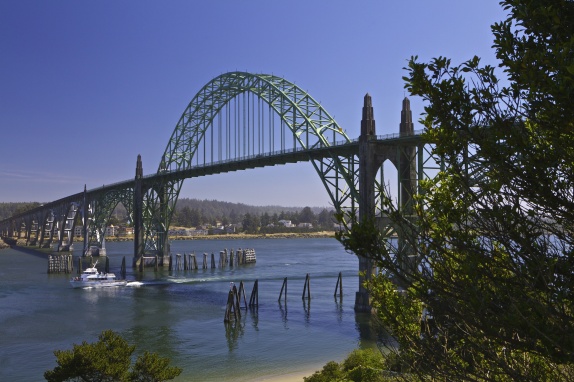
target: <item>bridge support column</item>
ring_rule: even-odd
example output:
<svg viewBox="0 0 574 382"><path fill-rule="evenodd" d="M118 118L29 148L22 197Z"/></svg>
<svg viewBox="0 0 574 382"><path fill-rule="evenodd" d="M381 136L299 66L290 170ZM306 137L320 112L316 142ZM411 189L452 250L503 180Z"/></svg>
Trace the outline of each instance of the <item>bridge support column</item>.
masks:
<svg viewBox="0 0 574 382"><path fill-rule="evenodd" d="M391 224L384 216L377 217L375 199L377 193L375 180L378 172L385 160L389 159L397 168L399 178L398 207L405 216L412 217L413 213L412 201L416 188L417 173L416 168L416 148L408 145L388 146L377 143L375 125L371 97L367 94L364 100L363 112L359 142L359 222L373 220L379 227ZM372 259L359 257L359 270L362 274L359 278L359 290L356 294L355 311L360 312L371 312L370 297L364 283L372 278L376 273L376 265ZM410 239L415 232L397 232L398 238L398 260L403 269L414 266L410 261L413 251L412 247L413 243ZM401 138L413 135L414 131L409 100L405 97L402 104L400 131ZM396 282L399 287L405 286L397 278Z"/></svg>
<svg viewBox="0 0 574 382"><path fill-rule="evenodd" d="M366 94L364 98L364 102L361 126L361 133L359 139L359 220L360 222L375 218L375 179L380 163L376 159L376 151L374 145L370 142L376 138L372 102L370 95ZM365 288L364 283L372 278L376 273L376 267L373 260L365 257L359 256L359 290L356 294L355 306L354 308L356 312L371 312L370 296L367 289Z"/></svg>
<svg viewBox="0 0 574 382"><path fill-rule="evenodd" d="M403 215L410 219L414 219L413 196L416 192L417 171L416 164L416 148L412 146L403 146L400 151L398 164L399 184L400 189L399 194L399 205ZM398 236L398 259L401 269L407 269L412 272L414 264L412 255L414 254L413 241L412 239L416 232L397 232ZM410 109L410 103L409 99L405 97L402 103L400 130L400 136L410 136L414 134L414 126L412 122L412 113ZM402 283L397 280L397 284L404 288L404 278Z"/></svg>
<svg viewBox="0 0 574 382"><path fill-rule="evenodd" d="M143 256L145 251L144 242L143 213L143 193L142 184L143 170L141 158L141 155L138 155L136 166L136 170L133 197L133 217L134 239L134 254L133 265L139 269L141 261L143 261Z"/></svg>

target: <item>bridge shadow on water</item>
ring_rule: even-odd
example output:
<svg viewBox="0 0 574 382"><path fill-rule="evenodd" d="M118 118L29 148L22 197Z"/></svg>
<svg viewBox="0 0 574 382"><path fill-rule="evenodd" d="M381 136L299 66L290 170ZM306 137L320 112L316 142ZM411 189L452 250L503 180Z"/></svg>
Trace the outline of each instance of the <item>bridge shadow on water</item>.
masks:
<svg viewBox="0 0 574 382"><path fill-rule="evenodd" d="M20 252L30 255L45 259L49 259L47 257L53 253L46 251L45 252L37 249L18 246L11 246L11 249Z"/></svg>

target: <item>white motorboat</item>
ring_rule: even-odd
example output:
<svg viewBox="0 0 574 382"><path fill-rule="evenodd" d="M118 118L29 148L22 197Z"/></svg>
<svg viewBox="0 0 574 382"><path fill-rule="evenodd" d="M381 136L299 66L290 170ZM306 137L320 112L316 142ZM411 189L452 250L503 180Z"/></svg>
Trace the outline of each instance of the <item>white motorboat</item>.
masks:
<svg viewBox="0 0 574 382"><path fill-rule="evenodd" d="M108 273L98 272L96 266L97 262L95 264L83 271L81 275L73 278L69 281L74 288L84 288L89 287L98 288L103 287L124 286L127 284L127 280L117 279L114 273Z"/></svg>

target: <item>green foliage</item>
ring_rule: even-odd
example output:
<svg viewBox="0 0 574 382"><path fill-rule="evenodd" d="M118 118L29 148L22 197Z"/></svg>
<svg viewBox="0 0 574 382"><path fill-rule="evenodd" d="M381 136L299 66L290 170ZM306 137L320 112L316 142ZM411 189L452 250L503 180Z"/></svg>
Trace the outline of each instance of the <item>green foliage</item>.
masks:
<svg viewBox="0 0 574 382"><path fill-rule="evenodd" d="M154 353L150 353L146 351L142 356L138 357L133 367L133 370L130 377L130 382L157 382L170 380L176 377L181 373L181 369L169 366L170 360L166 358L163 358Z"/></svg>
<svg viewBox="0 0 574 382"><path fill-rule="evenodd" d="M173 379L181 373L181 368L169 366L170 361L166 358L162 358L157 355L146 352L138 358L130 371L132 353L135 351L135 346L130 346L126 340L111 330L107 330L100 334L98 342L90 344L84 341L81 345L74 344L72 350L56 350L54 353L57 359L58 366L44 373L45 380L53 382L76 381L90 382L119 381L159 382Z"/></svg>
<svg viewBox="0 0 574 382"><path fill-rule="evenodd" d="M389 362L378 350L370 349L357 349L352 352L343 362L339 363L331 361L326 364L321 371L317 371L313 375L304 378L304 382L334 382L338 381L369 382L376 382L393 381L398 380L388 372Z"/></svg>
<svg viewBox="0 0 574 382"><path fill-rule="evenodd" d="M341 381L345 381L344 376L338 363L333 361L329 361L320 372L319 370L309 377L304 377L304 382L324 382Z"/></svg>
<svg viewBox="0 0 574 382"><path fill-rule="evenodd" d="M242 224L243 227L243 231L247 233L254 234L258 232L260 223L259 221L259 217L258 216L247 213L244 218Z"/></svg>
<svg viewBox="0 0 574 382"><path fill-rule="evenodd" d="M565 381L574 379L574 206L574 109L572 103L574 92L574 2L563 0L508 0L500 3L509 12L508 19L493 25L494 45L503 75L502 81L496 68L481 65L478 56L456 66L443 56L423 64L414 56L407 67L406 86L411 94L421 96L427 103L422 121L425 127L424 138L434 145L433 156L445 166L434 180L419 182L421 192L415 199L416 221L386 199L383 206L399 234L410 233L401 237L400 251L392 251L385 245L374 221L364 221L339 236L346 248L360 255L372 258L386 271L369 284L377 314L398 342L397 364L413 378L466 381Z"/></svg>

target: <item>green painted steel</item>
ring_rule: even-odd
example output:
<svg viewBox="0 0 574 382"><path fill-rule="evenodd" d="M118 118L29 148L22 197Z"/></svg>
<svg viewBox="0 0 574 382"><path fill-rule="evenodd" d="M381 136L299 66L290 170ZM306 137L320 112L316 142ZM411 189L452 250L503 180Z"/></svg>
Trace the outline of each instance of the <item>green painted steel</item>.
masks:
<svg viewBox="0 0 574 382"><path fill-rule="evenodd" d="M290 130L298 146L304 149L315 149L329 147L335 142L351 142L344 131L321 105L306 92L294 84L280 77L266 74L255 74L243 72L232 72L218 76L205 85L195 96L184 111L168 143L157 173L186 170L192 168L193 158L209 128L213 126L215 116L234 98L245 93L253 94L270 107ZM143 214L145 246L145 251L166 254L167 231L183 181L184 180L166 180L159 182L148 188L144 198ZM357 189L358 167L357 160L353 155L343 156L333 154L328 158L310 159L327 190L335 208L339 210L346 204L353 206L358 196Z"/></svg>
<svg viewBox="0 0 574 382"><path fill-rule="evenodd" d="M89 216L85 217L88 219L88 228L89 236L87 245L102 247L102 242L105 236L105 232L107 225L116 206L120 203L125 207L130 221L133 221L132 215L133 209L133 187L128 187L124 188L111 188L96 194L89 203L88 211Z"/></svg>

